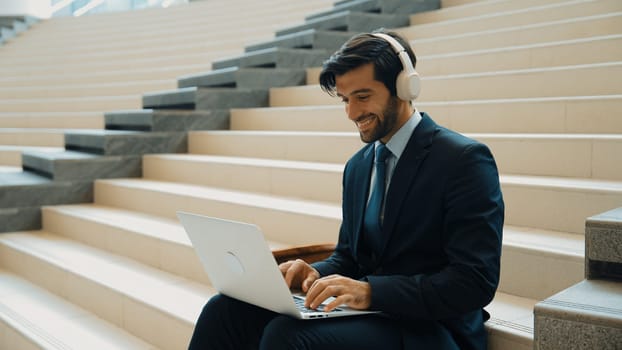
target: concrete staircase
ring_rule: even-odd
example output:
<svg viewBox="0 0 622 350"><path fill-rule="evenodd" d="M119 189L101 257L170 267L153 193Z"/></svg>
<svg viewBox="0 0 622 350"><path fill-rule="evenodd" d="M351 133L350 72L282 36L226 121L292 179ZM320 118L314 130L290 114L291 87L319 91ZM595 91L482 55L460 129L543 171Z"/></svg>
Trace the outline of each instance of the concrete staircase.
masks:
<svg viewBox="0 0 622 350"><path fill-rule="evenodd" d="M241 53L245 45L271 38L275 30L283 26L300 23L308 12L329 8L331 4L326 0L295 2L272 0L267 4L239 0L229 1L218 0L162 9L147 9L125 13L100 14L95 16L55 18L37 23L19 36L19 40L13 40L0 47L0 166L18 169L21 165L20 150L53 146L59 150L64 147L64 133L70 129L104 129L104 111L141 108L141 93L148 91L174 88L176 76L209 69L213 60ZM271 6L282 9L278 12L273 11Z"/></svg>
<svg viewBox="0 0 622 350"><path fill-rule="evenodd" d="M177 209L260 224L274 249L314 243L335 242L340 221L341 173L344 161L362 144L338 102L322 93L316 84L318 69L302 69L306 85L299 87L301 66L311 65L363 23L382 19L384 2L356 0L338 2L335 9L308 16L304 25L292 27L281 21L277 38L247 46L244 54L215 60L212 71L182 74L177 89L143 94L142 106L154 109L108 113L105 123L126 131L102 132L96 138L73 134L68 144L122 158L135 136L120 142L120 148L101 140L123 137L128 129L149 130L157 124L166 129L179 108L195 108L187 116L205 113L213 116L230 106L214 106L213 96L256 95L265 107L231 109L230 130L188 132L187 154L153 154L142 156L142 178L104 179L95 181L92 203L44 207L41 230L0 234L0 348L151 348L176 349L185 347L200 309L213 292L175 215ZM622 123L616 115L622 104L621 67L622 7L618 0L587 1L553 0L542 1L456 0L442 2L443 9L409 16L409 25L397 29L410 39L419 59L417 67L423 78L423 93L415 105L440 123L489 144L498 162L506 205L501 284L494 301L487 308L493 318L487 322L491 349L531 349L534 341L534 304L584 279L584 218L621 206L622 187ZM76 172L69 166L48 171L60 181ZM39 171L42 157L24 160ZM121 41L111 41L111 51L122 50Z"/></svg>

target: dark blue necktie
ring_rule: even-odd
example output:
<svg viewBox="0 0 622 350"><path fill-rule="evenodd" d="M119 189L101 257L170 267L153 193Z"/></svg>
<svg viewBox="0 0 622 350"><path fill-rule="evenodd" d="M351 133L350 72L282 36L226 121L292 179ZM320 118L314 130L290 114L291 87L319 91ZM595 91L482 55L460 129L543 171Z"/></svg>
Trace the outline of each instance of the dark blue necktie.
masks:
<svg viewBox="0 0 622 350"><path fill-rule="evenodd" d="M382 216L383 200L385 195L386 173L386 160L391 154L390 150L383 144L379 144L376 148L375 158L374 162L375 166L375 180L372 189L372 193L369 202L365 211L364 224L368 237L368 241L372 247L378 248L381 241L382 221Z"/></svg>

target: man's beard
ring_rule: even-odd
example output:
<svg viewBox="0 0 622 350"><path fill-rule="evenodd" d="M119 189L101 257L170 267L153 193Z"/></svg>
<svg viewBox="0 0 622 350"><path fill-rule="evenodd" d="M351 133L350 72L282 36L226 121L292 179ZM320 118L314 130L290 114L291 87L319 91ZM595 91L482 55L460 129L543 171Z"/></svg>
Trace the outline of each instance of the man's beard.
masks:
<svg viewBox="0 0 622 350"><path fill-rule="evenodd" d="M371 143L383 138L389 134L396 127L397 123L398 115L397 98L390 96L388 99L385 109L382 112L383 120L377 115L373 115L376 119L377 124L375 128L366 134L360 133L361 140L366 143Z"/></svg>

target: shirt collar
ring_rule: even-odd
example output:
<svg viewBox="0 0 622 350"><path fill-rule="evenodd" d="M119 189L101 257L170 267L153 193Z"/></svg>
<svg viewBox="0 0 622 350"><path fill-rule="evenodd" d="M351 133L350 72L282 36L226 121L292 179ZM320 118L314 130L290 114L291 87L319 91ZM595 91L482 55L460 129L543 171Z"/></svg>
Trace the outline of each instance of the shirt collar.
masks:
<svg viewBox="0 0 622 350"><path fill-rule="evenodd" d="M400 158L413 132L421 120L422 118L418 110L415 108L414 112L409 119L391 138L387 143L386 146L397 159ZM379 140L375 142L375 148L381 143Z"/></svg>

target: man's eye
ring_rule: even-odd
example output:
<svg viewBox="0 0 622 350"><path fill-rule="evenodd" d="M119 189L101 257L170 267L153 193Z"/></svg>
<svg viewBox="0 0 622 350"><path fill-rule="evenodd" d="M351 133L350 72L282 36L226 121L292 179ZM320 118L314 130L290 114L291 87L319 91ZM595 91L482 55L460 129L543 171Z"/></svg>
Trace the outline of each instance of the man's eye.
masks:
<svg viewBox="0 0 622 350"><path fill-rule="evenodd" d="M362 101L366 101L369 97L369 95L360 95L356 97L358 98L358 100Z"/></svg>

